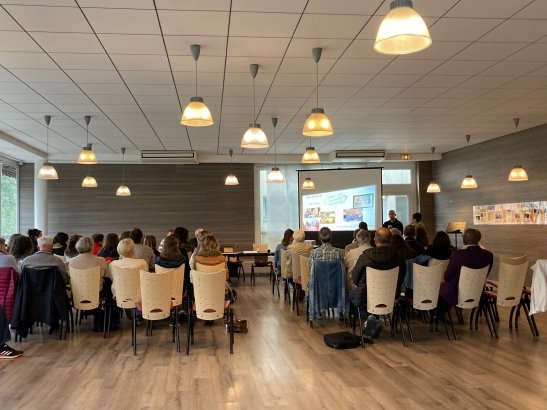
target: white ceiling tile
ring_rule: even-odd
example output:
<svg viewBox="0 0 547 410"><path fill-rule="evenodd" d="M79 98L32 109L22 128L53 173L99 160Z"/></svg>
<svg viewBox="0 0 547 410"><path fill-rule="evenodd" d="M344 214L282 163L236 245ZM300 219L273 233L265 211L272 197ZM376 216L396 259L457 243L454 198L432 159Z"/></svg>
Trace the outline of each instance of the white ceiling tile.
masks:
<svg viewBox="0 0 547 410"><path fill-rule="evenodd" d="M75 53L103 53L104 51L94 34L68 33L35 32L31 35L36 41L46 52Z"/></svg>
<svg viewBox="0 0 547 410"><path fill-rule="evenodd" d="M456 4L446 15L448 17L457 17L477 19L482 18L508 18L520 10L531 2L528 0L513 0L509 1L491 0L483 0L479 1L471 0L462 0Z"/></svg>
<svg viewBox="0 0 547 410"><path fill-rule="evenodd" d="M258 38L241 37L237 38L231 38L228 44L228 54L233 56L242 57L248 56L257 58L262 57L279 57L283 56L289 42L289 38ZM258 62L260 61L256 60L254 61Z"/></svg>
<svg viewBox="0 0 547 410"><path fill-rule="evenodd" d="M426 74L430 72L443 63L443 60L412 60L396 59L383 69L382 74Z"/></svg>
<svg viewBox="0 0 547 410"><path fill-rule="evenodd" d="M100 34L99 37L101 41L108 53L117 54L140 54L161 55L165 55L165 50L161 36L157 35L133 35L111 34Z"/></svg>
<svg viewBox="0 0 547 410"><path fill-rule="evenodd" d="M41 52L39 47L32 39L28 34L23 32L9 31L0 31L0 51L40 52Z"/></svg>
<svg viewBox="0 0 547 410"><path fill-rule="evenodd" d="M51 56L60 67L65 70L77 69L98 70L111 70L114 68L111 62L105 53L95 54L69 53L50 53Z"/></svg>
<svg viewBox="0 0 547 410"><path fill-rule="evenodd" d="M534 43L529 45L525 48L518 52L508 57L508 60L515 61L543 61L547 62L547 43Z"/></svg>
<svg viewBox="0 0 547 410"><path fill-rule="evenodd" d="M114 84L122 82L118 74L115 70L66 70L67 75L75 82L80 84L83 83L99 83L101 84L108 83Z"/></svg>
<svg viewBox="0 0 547 410"><path fill-rule="evenodd" d="M67 82L63 83L32 83L31 86L33 89L42 94L80 94L81 92L71 81L70 83L67 77Z"/></svg>
<svg viewBox="0 0 547 410"><path fill-rule="evenodd" d="M496 43L478 42L471 45L452 58L455 60L502 60L508 57L527 46L527 43Z"/></svg>
<svg viewBox="0 0 547 410"><path fill-rule="evenodd" d="M352 39L356 36L367 21L367 16L349 16L314 14L305 14L300 21L294 36L297 38L302 38L321 39L325 38L338 39Z"/></svg>
<svg viewBox="0 0 547 410"><path fill-rule="evenodd" d="M257 37L290 37L296 27L300 17L300 14L276 13L266 13L232 12L230 22L230 36Z"/></svg>
<svg viewBox="0 0 547 410"><path fill-rule="evenodd" d="M12 69L11 72L23 81L31 83L32 82L66 82L69 80L63 71L56 69L45 70L35 69Z"/></svg>
<svg viewBox="0 0 547 410"><path fill-rule="evenodd" d="M92 31L84 17L79 9L74 7L44 7L35 5L31 6L5 5L8 11L23 27L27 31L31 32L35 31L48 32L83 33L91 33Z"/></svg>
<svg viewBox="0 0 547 410"><path fill-rule="evenodd" d="M369 87L408 87L415 83L422 76L418 75L407 74L409 75L378 75L373 78L367 85Z"/></svg>
<svg viewBox="0 0 547 410"><path fill-rule="evenodd" d="M543 66L545 64L542 62L526 62L506 61L502 61L498 63L487 69L480 74L487 75L516 76L523 75L532 72L537 69Z"/></svg>
<svg viewBox="0 0 547 410"><path fill-rule="evenodd" d="M496 88L502 86L515 78L514 76L499 76L487 75L487 72L478 76L473 77L461 83L458 87L463 88Z"/></svg>
<svg viewBox="0 0 547 410"><path fill-rule="evenodd" d="M156 0L156 2L158 9L181 10L208 10L229 11L230 7L230 0L187 0L183 1L177 0Z"/></svg>
<svg viewBox="0 0 547 410"><path fill-rule="evenodd" d="M150 71L119 71L125 82L129 84L172 84L173 82L170 72Z"/></svg>
<svg viewBox="0 0 547 410"><path fill-rule="evenodd" d="M126 70L137 70L142 71L146 70L155 71L169 71L170 69L167 57L163 55L140 55L118 54L110 54L110 55L117 69L121 71Z"/></svg>
<svg viewBox="0 0 547 410"><path fill-rule="evenodd" d="M23 31L22 29L17 23L4 9L0 9L0 26L2 30L9 31Z"/></svg>
<svg viewBox="0 0 547 410"><path fill-rule="evenodd" d="M290 43L286 56L289 57L293 57L308 58L313 63L312 49L318 47L322 48L322 55L320 63L327 59L336 59L340 57L345 49L350 43L351 41L347 39L333 39L329 38L317 39L306 39L294 38Z"/></svg>
<svg viewBox="0 0 547 410"><path fill-rule="evenodd" d="M476 75L490 66L495 64L495 61L465 61L448 61L443 64L432 72L432 74L437 75Z"/></svg>
<svg viewBox="0 0 547 410"><path fill-rule="evenodd" d="M160 30L156 14L154 10L121 9L87 8L83 10L86 16L90 21L95 32L99 34L104 33L115 34L141 34L160 35Z"/></svg>
<svg viewBox="0 0 547 410"><path fill-rule="evenodd" d="M333 73L342 74L375 74L379 73L389 64L390 60L380 59L342 59L337 62L332 71Z"/></svg>
<svg viewBox="0 0 547 410"><path fill-rule="evenodd" d="M154 9L154 6L152 0L117 0L114 2L111 0L79 0L78 3L81 7L117 8L124 9ZM157 1L158 4L161 1Z"/></svg>
<svg viewBox="0 0 547 410"><path fill-rule="evenodd" d="M348 74L341 74L331 73L324 78L321 82L322 85L329 86L346 86L361 87L366 85L373 77L372 75Z"/></svg>
<svg viewBox="0 0 547 410"><path fill-rule="evenodd" d="M54 62L44 53L15 52L0 52L0 64L6 68L24 68L47 69L53 69L57 68Z"/></svg>
<svg viewBox="0 0 547 410"><path fill-rule="evenodd" d="M500 19L486 19L488 18L478 19L450 18L444 18L435 23L435 24L430 30L430 34L434 42L438 40L441 41L474 41L480 39L483 41L489 41L485 38L481 38L483 36L496 26L504 21ZM454 36L456 32L458 36Z"/></svg>
<svg viewBox="0 0 547 410"><path fill-rule="evenodd" d="M232 5L232 11L254 11L265 12L288 13L301 13L306 5L307 1L305 0L280 0L264 2L258 2L255 0L233 0Z"/></svg>
<svg viewBox="0 0 547 410"><path fill-rule="evenodd" d="M530 4L512 17L519 19L547 19L547 3L542 1L535 1L528 3Z"/></svg>
<svg viewBox="0 0 547 410"><path fill-rule="evenodd" d="M184 61L191 63L193 70L194 61L190 49L191 45L196 44L201 45L199 64L201 66L203 59L213 56L217 58L224 57L226 53L226 37L204 36L166 36L164 37L168 53L171 59L179 59L180 55L184 57Z"/></svg>
<svg viewBox="0 0 547 410"><path fill-rule="evenodd" d="M222 85L224 77L222 73L210 73L198 72L198 89L200 84L215 85ZM194 72L175 72L173 73L176 83L179 84L189 86L194 86L196 81ZM250 85L250 74L246 76L242 73L236 73L246 77L245 85ZM226 77L234 75L233 73L227 73ZM265 77L261 76L261 80ZM259 84L258 80L256 84Z"/></svg>
<svg viewBox="0 0 547 410"><path fill-rule="evenodd" d="M0 95L0 100L10 104L15 103L34 103L32 104L41 103L47 103L47 101L43 98L37 94L23 94L19 93L13 94L5 93L1 92Z"/></svg>
<svg viewBox="0 0 547 410"><path fill-rule="evenodd" d="M399 93L398 98L435 98L443 93L449 89L445 88L429 88L411 87L404 90L400 95Z"/></svg>
<svg viewBox="0 0 547 410"><path fill-rule="evenodd" d="M306 13L330 14L363 15L372 15L374 12L382 2L381 0L366 1L364 2L360 0L348 0L341 2L335 2L328 0L312 0L306 9Z"/></svg>
<svg viewBox="0 0 547 410"><path fill-rule="evenodd" d="M459 84L468 79L468 76L458 75L433 75L431 74L424 77L412 85L415 87L453 87Z"/></svg>
<svg viewBox="0 0 547 410"><path fill-rule="evenodd" d="M511 19L504 22L482 38L481 41L494 42L534 42L547 35L547 28L543 20L521 20Z"/></svg>
<svg viewBox="0 0 547 410"><path fill-rule="evenodd" d="M110 83L106 84L96 83L83 83L78 85L86 94L91 95L99 94L114 95L125 95L129 94L127 88L124 84L120 83L114 84Z"/></svg>
<svg viewBox="0 0 547 410"><path fill-rule="evenodd" d="M186 11L160 10L159 14L163 32L166 35L217 36L226 36L228 31L228 23L229 13L217 11Z"/></svg>

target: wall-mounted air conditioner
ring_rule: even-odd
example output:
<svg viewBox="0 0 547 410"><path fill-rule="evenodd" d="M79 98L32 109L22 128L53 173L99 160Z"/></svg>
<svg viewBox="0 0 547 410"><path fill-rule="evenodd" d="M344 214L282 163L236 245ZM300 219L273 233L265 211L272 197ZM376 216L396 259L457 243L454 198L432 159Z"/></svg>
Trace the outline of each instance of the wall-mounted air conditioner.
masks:
<svg viewBox="0 0 547 410"><path fill-rule="evenodd" d="M331 152L330 157L330 162L382 162L385 158L385 151L379 150L342 150L340 151L335 151Z"/></svg>
<svg viewBox="0 0 547 410"><path fill-rule="evenodd" d="M186 150L142 150L141 153L141 158L142 162L148 163L165 164L198 164L196 151Z"/></svg>

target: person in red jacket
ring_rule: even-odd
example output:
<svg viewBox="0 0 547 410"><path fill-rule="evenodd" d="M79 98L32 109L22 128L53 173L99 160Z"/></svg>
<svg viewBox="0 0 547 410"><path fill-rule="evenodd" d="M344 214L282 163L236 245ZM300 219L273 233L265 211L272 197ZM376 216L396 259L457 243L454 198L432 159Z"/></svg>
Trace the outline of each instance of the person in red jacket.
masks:
<svg viewBox="0 0 547 410"><path fill-rule="evenodd" d="M97 256L99 252L102 248L103 247L104 235L99 233L92 235L93 243L92 255Z"/></svg>

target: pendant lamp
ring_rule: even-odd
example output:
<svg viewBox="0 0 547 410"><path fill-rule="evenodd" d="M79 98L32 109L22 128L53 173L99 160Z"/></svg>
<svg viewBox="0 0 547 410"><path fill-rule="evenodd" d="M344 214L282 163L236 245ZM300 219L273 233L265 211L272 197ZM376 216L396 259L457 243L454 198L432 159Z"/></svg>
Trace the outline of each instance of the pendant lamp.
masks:
<svg viewBox="0 0 547 410"><path fill-rule="evenodd" d="M522 166L520 165L515 165L513 169L511 171L508 177L508 181L513 182L521 182L526 181L528 180L528 176L526 172ZM518 118L513 118L513 122L515 127L515 137L519 136L518 135L518 127L520 119Z"/></svg>
<svg viewBox="0 0 547 410"><path fill-rule="evenodd" d="M411 0L396 0L391 2L390 7L390 12L386 15L379 28L374 45L374 49L379 53L393 55L401 55L413 53L421 51L429 47L432 43L428 29L423 19L413 8L413 4Z"/></svg>
<svg viewBox="0 0 547 410"><path fill-rule="evenodd" d="M182 125L194 127L200 127L213 125L213 120L211 114L202 97L199 98L197 89L198 85L197 76L197 64L200 54L200 45L195 44L190 47L192 55L195 61L195 87L196 95L190 99L190 103L187 105L182 114L181 121L180 121Z"/></svg>
<svg viewBox="0 0 547 410"><path fill-rule="evenodd" d="M122 155L122 185L119 186L116 193L116 196L131 196L131 193L129 188L125 184L125 154L126 148L122 147L121 149Z"/></svg>
<svg viewBox="0 0 547 410"><path fill-rule="evenodd" d="M470 173L469 175L469 168L468 170L468 174L463 180L461 184L461 189L474 189L478 188L478 185L476 181ZM468 145L470 140L471 135L466 135L466 140Z"/></svg>
<svg viewBox="0 0 547 410"><path fill-rule="evenodd" d="M301 189L304 190L314 190L315 188L315 186L313 181L309 176L307 177L306 177L302 185Z"/></svg>
<svg viewBox="0 0 547 410"><path fill-rule="evenodd" d="M322 53L322 48L312 48L313 58L316 64L316 108L312 109L311 113L306 120L302 132L304 136L317 137L323 137L333 135L333 129L330 120L324 113L324 109L319 107L319 103L318 92L319 88L318 73L318 66Z"/></svg>
<svg viewBox="0 0 547 410"><path fill-rule="evenodd" d="M77 163L90 165L93 164L97 164L98 160L96 155L92 149L92 144L89 143L89 133L88 129L91 117L92 116L85 116L84 118L86 125L86 145L80 153L77 160Z"/></svg>
<svg viewBox="0 0 547 410"><path fill-rule="evenodd" d="M81 186L85 188L96 188L98 185L96 179L92 176L87 175L83 180Z"/></svg>
<svg viewBox="0 0 547 410"><path fill-rule="evenodd" d="M436 182L432 181L431 181L427 188L427 193L440 193L441 191L440 187ZM431 147L432 159L433 162L433 156L435 151L435 147Z"/></svg>
<svg viewBox="0 0 547 410"><path fill-rule="evenodd" d="M38 179L49 180L56 180L59 178L57 173L54 167L48 162L49 156L49 127L51 119L51 115L45 115L44 118L46 125L47 129L46 134L46 160L43 165L38 172L37 177Z"/></svg>
<svg viewBox="0 0 547 410"><path fill-rule="evenodd" d="M239 183L237 177L233 174L232 169L232 163L233 149L229 148L230 162L230 174L226 177L225 181L225 185L228 186L234 186L239 185Z"/></svg>
<svg viewBox="0 0 547 410"><path fill-rule="evenodd" d="M267 137L261 128L259 123L256 122L256 107L255 84L255 78L258 72L259 66L258 64L250 64L250 71L253 81L253 122L249 126L242 139L241 143L241 147L244 148L256 149L267 148L269 145Z"/></svg>
<svg viewBox="0 0 547 410"><path fill-rule="evenodd" d="M311 146L311 136L310 139L310 143L302 157L302 158L301 162L305 164L318 163L320 163L320 159L319 155L313 146Z"/></svg>
<svg viewBox="0 0 547 410"><path fill-rule="evenodd" d="M272 122L274 129L274 166L269 174L268 173L267 179L267 183L280 183L285 182L285 179L279 168L277 167L276 158L276 128L278 119L274 117L273 119L272 117Z"/></svg>

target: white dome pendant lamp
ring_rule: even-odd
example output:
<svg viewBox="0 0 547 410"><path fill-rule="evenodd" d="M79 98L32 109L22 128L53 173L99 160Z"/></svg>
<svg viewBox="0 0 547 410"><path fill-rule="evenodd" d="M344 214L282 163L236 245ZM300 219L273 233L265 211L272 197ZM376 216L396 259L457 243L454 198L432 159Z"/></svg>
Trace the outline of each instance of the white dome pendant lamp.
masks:
<svg viewBox="0 0 547 410"><path fill-rule="evenodd" d="M274 166L271 170L267 177L267 183L281 183L285 182L285 178L280 170L277 166L276 155L276 128L278 120L276 117L272 118L272 122L274 129Z"/></svg>
<svg viewBox="0 0 547 410"><path fill-rule="evenodd" d="M44 118L46 125L47 130L46 133L46 160L43 165L38 172L37 177L38 179L47 180L55 180L59 179L57 172L53 166L49 162L49 127L51 120L51 116L47 114Z"/></svg>
<svg viewBox="0 0 547 410"><path fill-rule="evenodd" d="M129 188L125 184L125 154L126 148L122 147L121 149L122 155L122 185L119 186L116 193L116 196L131 196L131 192Z"/></svg>
<svg viewBox="0 0 547 410"><path fill-rule="evenodd" d="M90 165L99 163L96 155L92 149L92 144L89 143L89 125L91 116L86 115L84 118L86 125L86 145L80 153L77 160L77 163L82 164Z"/></svg>
<svg viewBox="0 0 547 410"><path fill-rule="evenodd" d="M427 188L427 193L440 193L441 191L439 184L433 181L431 181ZM432 158L432 162L434 158L435 148L435 147L431 147Z"/></svg>
<svg viewBox="0 0 547 410"><path fill-rule="evenodd" d="M239 182L237 178L233 173L232 169L232 165L233 149L231 148L229 149L230 161L230 174L226 177L225 181L225 185L228 186L235 186L239 185Z"/></svg>
<svg viewBox="0 0 547 410"><path fill-rule="evenodd" d="M190 98L190 102L185 108L182 114L181 121L180 121L182 125L193 127L201 127L213 125L213 120L210 111L204 102L203 98L198 96L197 64L200 54L200 45L193 44L195 45L191 45L191 53L195 61L195 96Z"/></svg>
<svg viewBox="0 0 547 410"><path fill-rule="evenodd" d="M258 72L259 66L258 64L250 64L250 71L253 81L253 122L249 126L242 139L241 144L241 148L257 149L268 148L269 145L267 137L261 128L259 123L256 122L256 107L255 84L255 78Z"/></svg>
<svg viewBox="0 0 547 410"><path fill-rule="evenodd" d="M478 185L476 181L473 177L469 172L469 165L468 168L468 173L461 183L461 189L474 189L478 188ZM470 140L471 135L466 135L466 140L468 145Z"/></svg>
<svg viewBox="0 0 547 410"><path fill-rule="evenodd" d="M323 137L333 135L333 130L332 125L329 119L324 113L324 109L319 107L319 103L318 92L319 88L318 73L318 64L321 58L322 52L322 48L317 47L312 49L313 58L316 64L316 108L313 108L310 114L305 121L302 133L304 136L315 137Z"/></svg>
<svg viewBox="0 0 547 410"><path fill-rule="evenodd" d="M515 165L513 169L511 171L508 177L508 181L513 182L521 182L528 181L528 177L527 173L524 168L520 165ZM515 137L519 136L518 135L518 127L520 119L518 118L513 118L513 122L515 127Z"/></svg>
<svg viewBox="0 0 547 410"><path fill-rule="evenodd" d="M421 16L415 11L411 0L396 0L391 2L390 6L390 10L382 22L378 31L374 45L374 49L379 53L391 55L400 55L409 54L421 51L429 47L432 42L427 26Z"/></svg>

